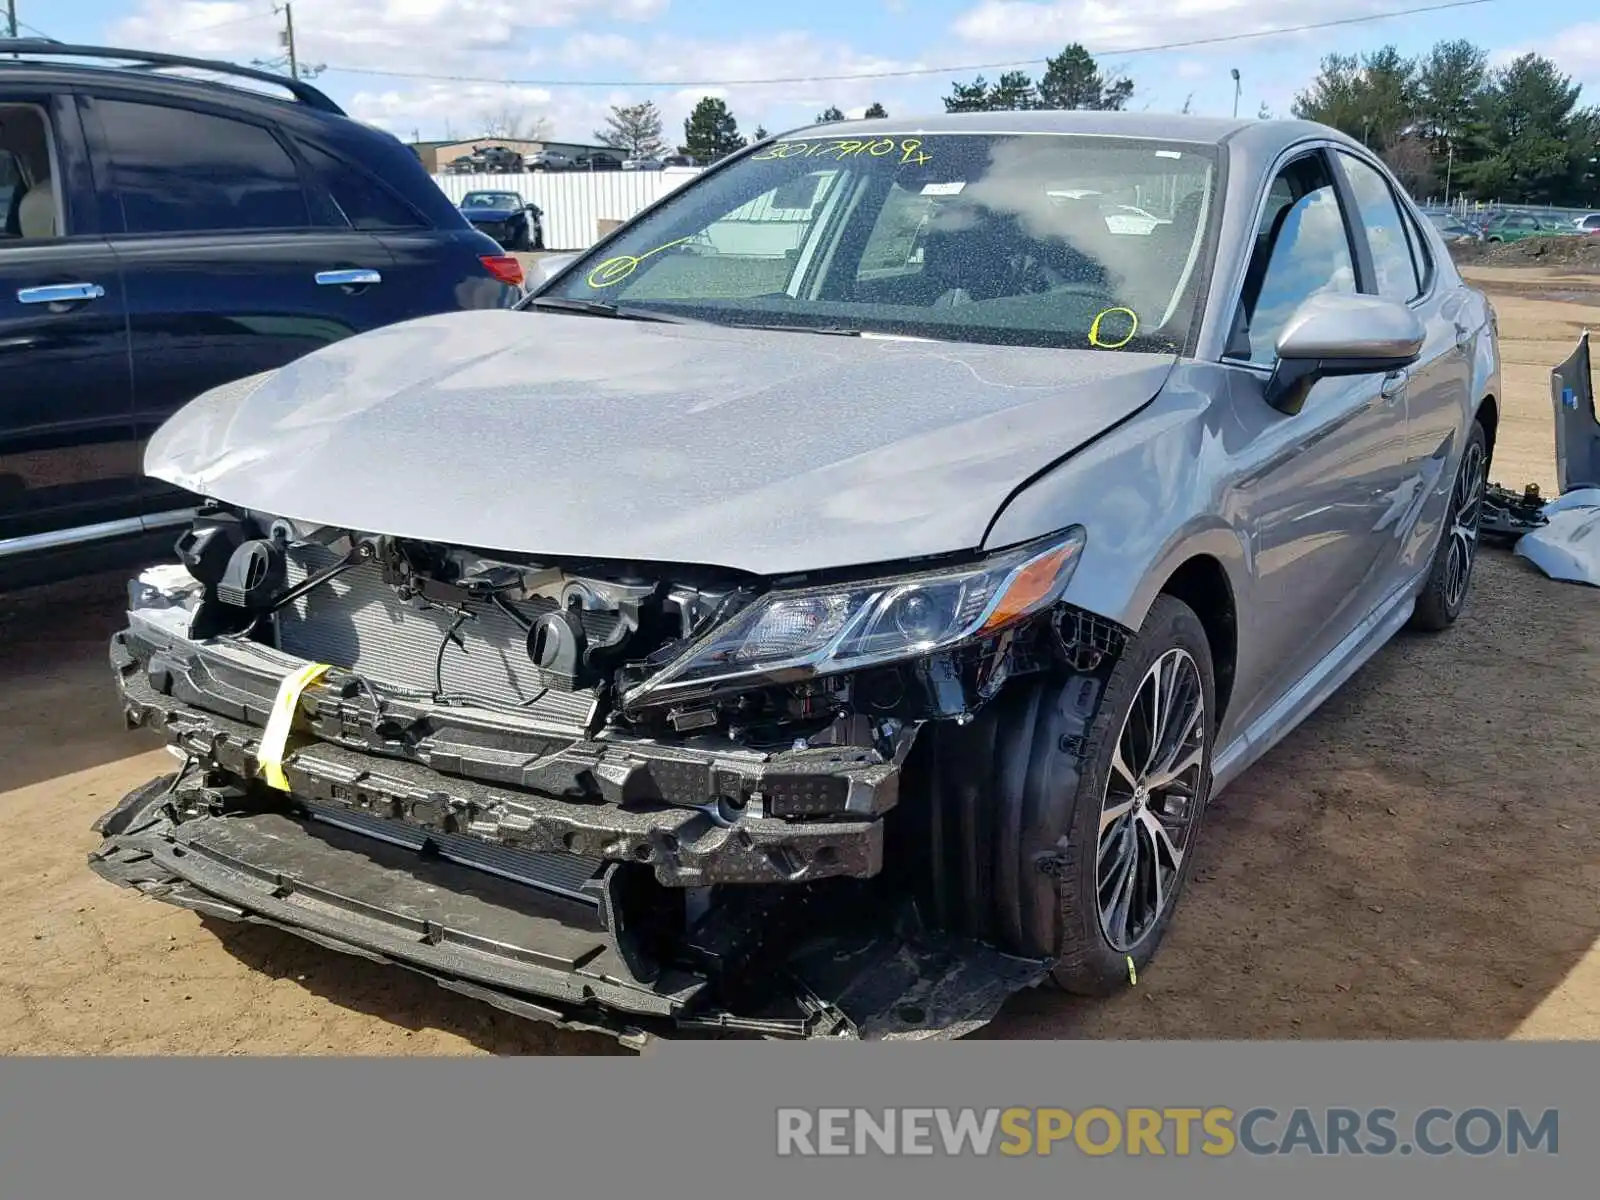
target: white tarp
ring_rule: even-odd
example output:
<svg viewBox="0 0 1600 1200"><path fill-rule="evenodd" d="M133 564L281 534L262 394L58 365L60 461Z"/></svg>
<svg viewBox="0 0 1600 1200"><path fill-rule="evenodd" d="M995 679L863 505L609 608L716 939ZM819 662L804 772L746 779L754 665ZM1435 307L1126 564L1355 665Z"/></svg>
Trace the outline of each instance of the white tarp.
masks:
<svg viewBox="0 0 1600 1200"><path fill-rule="evenodd" d="M1542 511L1549 523L1521 537L1516 543L1515 553L1526 558L1551 578L1584 583L1600 588L1600 488L1580 488L1566 493L1545 505Z"/></svg>

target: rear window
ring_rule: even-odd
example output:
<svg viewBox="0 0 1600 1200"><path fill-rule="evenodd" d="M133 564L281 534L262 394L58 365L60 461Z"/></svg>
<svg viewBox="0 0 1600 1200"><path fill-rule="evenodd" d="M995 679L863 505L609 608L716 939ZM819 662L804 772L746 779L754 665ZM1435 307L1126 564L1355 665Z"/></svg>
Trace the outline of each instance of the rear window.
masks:
<svg viewBox="0 0 1600 1200"><path fill-rule="evenodd" d="M301 142L300 149L308 165L327 190L345 219L353 228L365 230L426 227L427 222L389 187L358 165L342 159L315 146Z"/></svg>
<svg viewBox="0 0 1600 1200"><path fill-rule="evenodd" d="M110 184L121 203L127 232L134 234L307 228L311 223L306 197L294 160L268 129L247 122L164 105L101 99L93 104L111 156Z"/></svg>

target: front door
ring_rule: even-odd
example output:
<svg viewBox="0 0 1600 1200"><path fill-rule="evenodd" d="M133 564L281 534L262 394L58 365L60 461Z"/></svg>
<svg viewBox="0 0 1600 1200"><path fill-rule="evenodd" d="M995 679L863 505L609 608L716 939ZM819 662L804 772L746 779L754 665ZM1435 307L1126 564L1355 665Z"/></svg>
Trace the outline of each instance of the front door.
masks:
<svg viewBox="0 0 1600 1200"><path fill-rule="evenodd" d="M1290 164L1273 187L1247 278L1229 359L1238 367L1232 379L1233 408L1247 435L1256 465L1229 501L1249 539L1257 626L1239 630L1238 719L1244 728L1327 656L1391 590L1408 503L1407 374L1324 379L1312 388L1301 410L1289 416L1271 408L1264 399L1264 385L1275 363L1276 340L1293 313L1311 295L1326 291L1356 292L1362 287L1355 241L1326 157L1317 151Z"/></svg>

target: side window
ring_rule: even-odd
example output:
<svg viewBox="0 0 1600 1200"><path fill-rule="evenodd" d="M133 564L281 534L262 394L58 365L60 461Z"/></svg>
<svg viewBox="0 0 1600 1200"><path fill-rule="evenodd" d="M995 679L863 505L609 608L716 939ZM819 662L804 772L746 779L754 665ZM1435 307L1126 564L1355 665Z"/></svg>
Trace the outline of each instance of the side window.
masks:
<svg viewBox="0 0 1600 1200"><path fill-rule="evenodd" d="M44 110L37 105L20 103L0 103L0 223L0 239L49 239L65 236L63 204L54 183L50 124Z"/></svg>
<svg viewBox="0 0 1600 1200"><path fill-rule="evenodd" d="M241 121L169 106L99 99L94 106L109 148L111 161L110 183L121 202L128 234L297 229L310 226L309 210L296 164L268 129Z"/></svg>
<svg viewBox="0 0 1600 1200"><path fill-rule="evenodd" d="M307 163L326 189L350 226L356 229L399 229L424 227L428 224L416 211L385 184L359 166L301 141L299 148Z"/></svg>
<svg viewBox="0 0 1600 1200"><path fill-rule="evenodd" d="M1257 232L1228 354L1265 366L1275 362L1277 338L1298 307L1313 295L1325 292L1353 293L1357 291L1353 257L1334 183L1320 154L1291 163L1273 185Z"/></svg>
<svg viewBox="0 0 1600 1200"><path fill-rule="evenodd" d="M1340 160L1355 197L1360 222L1365 230L1373 261L1377 294L1404 303L1414 300L1422 289L1399 206L1384 176L1367 163L1351 155L1340 152Z"/></svg>

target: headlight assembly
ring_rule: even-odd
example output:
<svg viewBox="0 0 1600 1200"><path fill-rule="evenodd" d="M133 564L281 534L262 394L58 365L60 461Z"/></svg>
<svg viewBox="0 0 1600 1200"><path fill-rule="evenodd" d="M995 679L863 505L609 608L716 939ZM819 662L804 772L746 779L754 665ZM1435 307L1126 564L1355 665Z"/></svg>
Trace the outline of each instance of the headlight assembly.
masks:
<svg viewBox="0 0 1600 1200"><path fill-rule="evenodd" d="M663 702L676 696L765 678L775 683L861 669L944 650L971 639L992 635L1056 603L1072 576L1084 547L1085 531L1076 525L1058 537L1016 548L962 567L803 590L774 590L756 600L687 649L683 655L626 693L624 704Z"/></svg>

